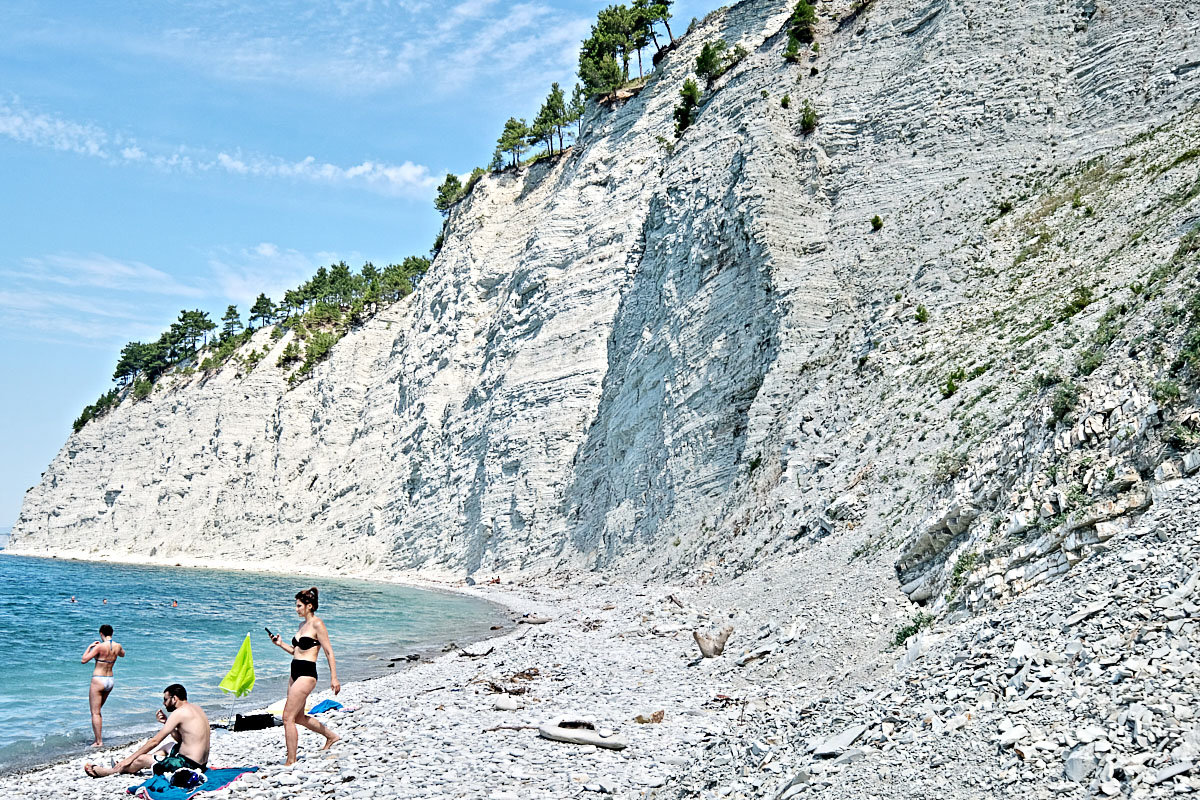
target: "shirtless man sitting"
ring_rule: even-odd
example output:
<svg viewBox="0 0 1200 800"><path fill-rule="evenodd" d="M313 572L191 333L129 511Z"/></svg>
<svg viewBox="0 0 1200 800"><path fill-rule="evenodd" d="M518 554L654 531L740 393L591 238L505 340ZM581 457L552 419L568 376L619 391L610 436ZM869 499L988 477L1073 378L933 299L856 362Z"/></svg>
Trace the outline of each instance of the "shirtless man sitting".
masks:
<svg viewBox="0 0 1200 800"><path fill-rule="evenodd" d="M159 710L157 717L163 725L159 732L132 754L110 768L86 764L84 770L90 777L102 777L119 773L134 773L157 765L151 754L170 735L176 742L167 756L157 763L158 767L155 771L173 771L179 769L189 769L202 772L207 769L210 747L210 724L204 712L198 705L187 702L187 691L182 685L172 684L163 691L163 705L168 715Z"/></svg>

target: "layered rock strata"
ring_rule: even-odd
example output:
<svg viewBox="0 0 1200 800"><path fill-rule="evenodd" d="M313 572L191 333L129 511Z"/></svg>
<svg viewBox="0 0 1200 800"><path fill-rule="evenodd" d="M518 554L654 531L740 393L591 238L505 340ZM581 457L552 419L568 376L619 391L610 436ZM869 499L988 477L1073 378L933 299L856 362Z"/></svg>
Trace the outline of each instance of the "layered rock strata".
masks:
<svg viewBox="0 0 1200 800"><path fill-rule="evenodd" d="M211 376L172 374L144 402L131 399L71 437L26 499L9 547L15 551L177 560L183 557L465 574L580 566L704 576L750 569L765 555L834 533L862 538L862 554L891 553L902 541L901 580L917 600L945 600L964 541L1020 527L1017 517L1050 502L1054 519L1064 507L1035 479L1027 492L1018 485L1053 440L1076 442L1076 428L1041 414L1048 389L1034 385L1039 371L1069 372L1107 308L1121 302L1155 259L1169 260L1195 222L1195 100L1200 94L1200 20L1184 1L997 5L984 1L821 3L816 50L794 65L783 60L788 2L746 0L699 21L632 100L589 109L580 141L565 157L483 180L451 213L444 247L417 293L347 336L310 380L291 390L274 360L287 342L261 333L249 346L270 351L253 371L231 367ZM1123 368L1120 354L1079 380L1074 420L1117 399L1122 414L1146 415L1156 366ZM676 141L671 111L704 43L720 37L750 54L706 89L695 124ZM1021 562L972 544L982 571L965 586L974 599ZM1080 314L1060 314L1080 285L1092 294ZM1190 268L1186 256L1163 290L1176 295ZM1071 562L1063 540L1034 554ZM818 112L816 131L802 130L804 101ZM952 458L961 489L937 466ZM1135 511L1132 489L1113 501Z"/></svg>

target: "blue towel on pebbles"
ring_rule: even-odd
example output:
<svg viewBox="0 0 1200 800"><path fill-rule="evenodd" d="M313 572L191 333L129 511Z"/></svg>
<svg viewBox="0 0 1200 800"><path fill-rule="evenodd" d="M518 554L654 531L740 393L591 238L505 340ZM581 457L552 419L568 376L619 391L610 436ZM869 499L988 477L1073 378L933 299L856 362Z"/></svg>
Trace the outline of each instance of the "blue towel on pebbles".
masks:
<svg viewBox="0 0 1200 800"><path fill-rule="evenodd" d="M168 776L154 775L144 783L126 788L126 793L147 800L187 800L202 792L209 792L222 789L244 774L258 771L258 767L239 768L210 769L205 774L206 782L199 787L188 789L170 786Z"/></svg>
<svg viewBox="0 0 1200 800"><path fill-rule="evenodd" d="M330 699L325 699L309 710L308 715L314 715L337 709L341 709L343 706L339 703Z"/></svg>

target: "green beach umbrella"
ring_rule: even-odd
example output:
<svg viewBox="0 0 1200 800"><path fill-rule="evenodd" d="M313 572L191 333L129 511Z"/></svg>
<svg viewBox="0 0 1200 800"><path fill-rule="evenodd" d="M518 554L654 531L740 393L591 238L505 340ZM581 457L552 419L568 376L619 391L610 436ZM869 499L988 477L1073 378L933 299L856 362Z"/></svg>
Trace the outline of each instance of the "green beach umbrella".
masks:
<svg viewBox="0 0 1200 800"><path fill-rule="evenodd" d="M253 689L255 682L255 674L251 644L249 634L247 634L234 660L232 668L219 684L219 688L225 692L233 693L237 698L247 694Z"/></svg>

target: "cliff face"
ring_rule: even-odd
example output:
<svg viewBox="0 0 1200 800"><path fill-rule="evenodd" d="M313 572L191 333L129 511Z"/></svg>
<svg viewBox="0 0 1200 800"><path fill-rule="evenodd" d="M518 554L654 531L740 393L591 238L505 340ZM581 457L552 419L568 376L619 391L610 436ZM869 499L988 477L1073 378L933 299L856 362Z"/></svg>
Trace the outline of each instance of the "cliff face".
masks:
<svg viewBox="0 0 1200 800"><path fill-rule="evenodd" d="M283 345L261 332L251 346L273 350L253 372L169 376L147 401L128 400L69 439L25 502L9 548L14 551L267 560L350 569L422 569L455 575L574 566L703 572L750 568L760 556L837 530L862 537L864 554L908 542L900 580L923 601L940 595L958 547L986 556L993 528L1049 491L1040 454L1063 426L1046 414L1050 390L1034 376L1056 369L1067 380L1103 310L1125 300L1150 264L1171 259L1198 216L1194 191L1200 66L1200 12L1184 0L1057 1L1001 7L984 0L877 0L856 13L841 3L822 3L817 53L794 65L782 61L789 2L746 0L707 18L679 43L641 93L617 107L590 110L581 141L564 158L484 180L453 210L444 248L417 293L347 336L311 380L290 391L274 362ZM750 54L707 90L696 123L676 142L670 112L704 42L720 37ZM1083 403L1125 386L1146 401L1163 365L1114 349L1100 370L1077 377ZM1132 447L1147 481L1164 457L1151 427ZM807 98L820 116L816 133L803 134L799 108ZM1060 314L1079 285L1092 293L1081 314ZM1134 309L1147 323L1161 308Z"/></svg>

